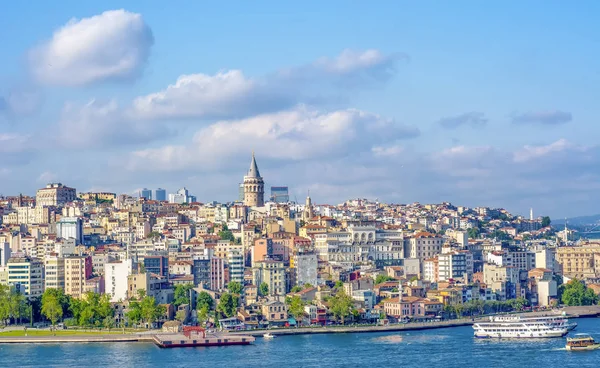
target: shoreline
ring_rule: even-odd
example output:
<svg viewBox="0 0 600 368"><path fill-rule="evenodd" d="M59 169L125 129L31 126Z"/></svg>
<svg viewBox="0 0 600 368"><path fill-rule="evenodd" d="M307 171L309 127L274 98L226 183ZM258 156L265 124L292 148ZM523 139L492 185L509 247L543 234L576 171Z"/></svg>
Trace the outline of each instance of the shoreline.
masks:
<svg viewBox="0 0 600 368"><path fill-rule="evenodd" d="M417 323L395 324L380 326L371 325L315 327L281 328L255 330L231 331L226 333L235 336L243 335L255 337L260 337L267 332L273 335L281 336L292 335L323 334L356 333L400 332L470 326L478 321L487 320L488 316L481 318ZM150 343L155 343L155 337L170 334L161 332L134 333L122 335L116 334L96 335L28 336L0 336L0 344L25 344L29 343L38 344L43 343L50 344L73 343L91 343L122 342L129 343L133 342ZM585 307L566 307L556 311L532 312L525 313L525 315L535 315L539 316L554 315L565 312L570 319L583 318L592 318L600 316L600 306L587 306Z"/></svg>

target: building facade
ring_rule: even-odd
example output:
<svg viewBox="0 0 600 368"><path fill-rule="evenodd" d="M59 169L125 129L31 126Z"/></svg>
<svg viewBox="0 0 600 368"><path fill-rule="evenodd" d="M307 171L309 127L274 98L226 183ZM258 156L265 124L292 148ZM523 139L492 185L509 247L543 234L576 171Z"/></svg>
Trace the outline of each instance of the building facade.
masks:
<svg viewBox="0 0 600 368"><path fill-rule="evenodd" d="M77 197L76 196L76 189L74 188L67 187L60 183L50 183L44 188L38 190L36 194L36 206L64 206L66 203L74 201Z"/></svg>

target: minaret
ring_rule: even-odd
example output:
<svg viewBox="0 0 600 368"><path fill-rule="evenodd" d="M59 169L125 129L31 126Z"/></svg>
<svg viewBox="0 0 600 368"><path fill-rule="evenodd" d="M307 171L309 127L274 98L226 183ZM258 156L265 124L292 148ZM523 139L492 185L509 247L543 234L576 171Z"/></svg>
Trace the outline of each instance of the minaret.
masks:
<svg viewBox="0 0 600 368"><path fill-rule="evenodd" d="M257 164L255 158L254 151L252 154L252 158L249 170L246 176L244 176L243 187L244 185L244 205L248 206L259 207L264 206L264 183L263 179L260 175Z"/></svg>
<svg viewBox="0 0 600 368"><path fill-rule="evenodd" d="M530 208L530 221L533 221L534 220L533 209L534 208Z"/></svg>
<svg viewBox="0 0 600 368"><path fill-rule="evenodd" d="M304 211L303 215L304 219L304 221L308 221L313 218L313 210L312 203L310 195L310 190L306 199Z"/></svg>

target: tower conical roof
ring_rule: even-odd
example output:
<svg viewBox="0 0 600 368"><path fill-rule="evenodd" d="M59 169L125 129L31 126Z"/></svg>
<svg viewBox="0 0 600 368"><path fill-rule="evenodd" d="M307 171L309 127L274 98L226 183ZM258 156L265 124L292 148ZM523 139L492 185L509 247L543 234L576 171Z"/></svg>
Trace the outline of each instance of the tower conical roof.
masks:
<svg viewBox="0 0 600 368"><path fill-rule="evenodd" d="M252 155L252 160L251 162L249 171L247 176L253 178L258 178L260 177L260 173L257 166L254 153Z"/></svg>

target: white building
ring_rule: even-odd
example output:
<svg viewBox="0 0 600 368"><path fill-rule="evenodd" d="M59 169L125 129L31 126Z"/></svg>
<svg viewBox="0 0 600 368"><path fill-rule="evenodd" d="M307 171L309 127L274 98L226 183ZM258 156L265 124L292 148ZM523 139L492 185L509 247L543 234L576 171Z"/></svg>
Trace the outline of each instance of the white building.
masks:
<svg viewBox="0 0 600 368"><path fill-rule="evenodd" d="M543 249L536 252L535 257L535 268L543 268L548 269L554 272L555 270L555 249Z"/></svg>
<svg viewBox="0 0 600 368"><path fill-rule="evenodd" d="M459 278L464 278L465 283L472 280L473 272L473 254L467 251L460 251L456 252L452 252L438 255L438 273L439 280L447 280Z"/></svg>
<svg viewBox="0 0 600 368"><path fill-rule="evenodd" d="M309 284L314 286L318 286L318 258L316 253L312 252L310 253L300 253L293 256L294 269L295 273L295 281L297 285L302 285Z"/></svg>
<svg viewBox="0 0 600 368"><path fill-rule="evenodd" d="M50 183L44 188L38 190L36 194L36 206L63 206L67 203L76 200L76 189L67 187L60 183Z"/></svg>
<svg viewBox="0 0 600 368"><path fill-rule="evenodd" d="M234 281L243 284L244 282L244 260L243 253L236 251L229 251L227 254L227 258L229 269L229 273L230 281Z"/></svg>
<svg viewBox="0 0 600 368"><path fill-rule="evenodd" d="M126 300L127 296L127 284L128 276L132 274L133 268L133 260L131 259L120 261L115 261L105 264L104 274L105 276L105 290L106 294L110 295L110 302L116 302Z"/></svg>
<svg viewBox="0 0 600 368"><path fill-rule="evenodd" d="M56 227L57 237L65 239L75 239L77 244L83 244L83 222L81 218L75 217L63 217L56 223Z"/></svg>

